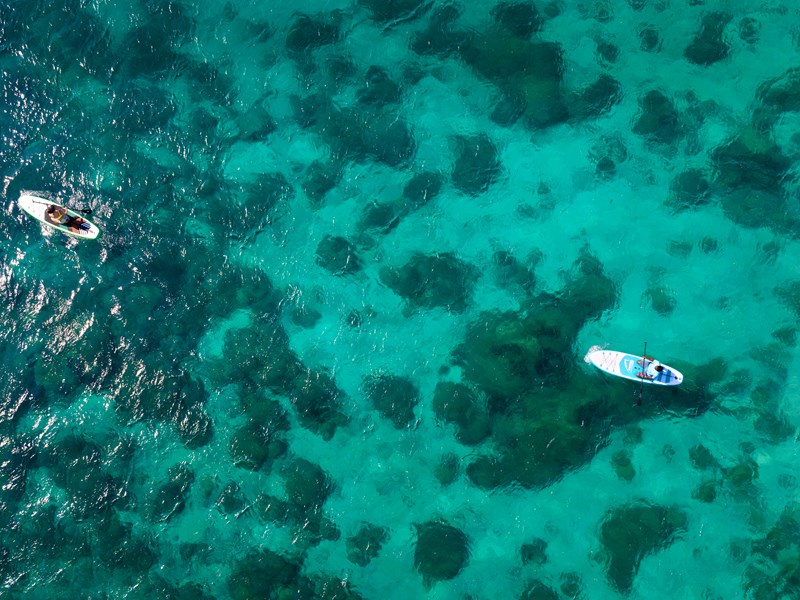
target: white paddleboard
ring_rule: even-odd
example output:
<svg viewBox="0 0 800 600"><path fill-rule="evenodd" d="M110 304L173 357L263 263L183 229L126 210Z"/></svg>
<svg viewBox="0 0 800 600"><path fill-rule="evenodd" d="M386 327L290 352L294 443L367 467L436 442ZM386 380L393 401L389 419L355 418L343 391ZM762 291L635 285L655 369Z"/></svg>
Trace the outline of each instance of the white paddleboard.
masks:
<svg viewBox="0 0 800 600"><path fill-rule="evenodd" d="M645 379L637 375L643 371L642 362L642 357L621 352L605 350L591 350L586 356L586 360L601 370L612 375L631 380L655 385L670 386L680 385L683 381L683 375L677 370L662 363L663 369L654 379ZM651 363L648 359L647 364Z"/></svg>
<svg viewBox="0 0 800 600"><path fill-rule="evenodd" d="M86 219L80 214L50 199L39 197L29 193L23 193L18 200L18 206L31 217L48 226L65 234L78 239L95 239L99 236L100 232L98 227ZM59 206L65 209L70 216L83 218L85 222L89 225L88 229L80 228L72 228L52 222L46 217L46 210L49 205Z"/></svg>

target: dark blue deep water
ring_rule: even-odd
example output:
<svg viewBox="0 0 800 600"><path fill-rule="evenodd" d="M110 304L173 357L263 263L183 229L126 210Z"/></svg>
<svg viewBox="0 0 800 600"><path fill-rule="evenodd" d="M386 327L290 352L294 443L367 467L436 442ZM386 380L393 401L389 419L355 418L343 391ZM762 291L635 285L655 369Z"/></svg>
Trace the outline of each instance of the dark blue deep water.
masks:
<svg viewBox="0 0 800 600"><path fill-rule="evenodd" d="M800 155L800 14L792 2L753 0L466 1L376 0L294 2L140 0L5 1L0 7L0 169L2 180L0 291L0 596L15 599L499 598L800 599L800 482L797 475L799 410L800 224L797 160ZM639 354L646 351L685 373L682 387L661 389L609 377L582 361L590 345ZM103 232L98 241L76 241L39 225L16 206L24 190L48 193L90 215Z"/></svg>

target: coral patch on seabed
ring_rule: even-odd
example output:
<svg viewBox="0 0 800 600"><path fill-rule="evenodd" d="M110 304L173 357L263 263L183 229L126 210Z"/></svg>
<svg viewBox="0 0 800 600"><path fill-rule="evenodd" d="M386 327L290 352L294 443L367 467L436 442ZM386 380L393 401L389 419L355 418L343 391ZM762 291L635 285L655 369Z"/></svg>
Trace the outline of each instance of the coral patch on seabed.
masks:
<svg viewBox="0 0 800 600"><path fill-rule="evenodd" d="M467 474L475 485L487 489L518 483L526 487L542 487L560 479L566 471L579 467L591 458L609 433L607 419L619 409L604 390L593 385L588 374L575 368L572 353L572 344L584 322L596 318L616 302L616 288L604 274L598 261L587 252L576 262L574 278L556 295L542 294L529 300L522 312L485 312L468 329L465 339L455 350L454 359L461 367L464 377L486 395L489 421L482 427L480 414L468 403L461 409L463 392L449 401L440 396L435 405L442 416L461 424L459 435L474 440L477 432L491 430L492 454L479 456L468 465ZM464 418L471 414L470 423Z"/></svg>
<svg viewBox="0 0 800 600"><path fill-rule="evenodd" d="M385 528L369 524L365 524L357 533L347 539L347 554L348 560L360 566L364 567L368 565L372 558L375 558L379 553L388 536Z"/></svg>
<svg viewBox="0 0 800 600"><path fill-rule="evenodd" d="M409 305L416 308L427 309L439 307L455 312L464 312L474 283L477 278L477 271L473 266L461 260L451 253L432 255L415 254L407 264L398 268L384 268L380 275L382 281L396 293L408 301Z"/></svg>
<svg viewBox="0 0 800 600"><path fill-rule="evenodd" d="M381 414L392 422L395 428L402 429L408 426L414 420L414 409L419 401L419 393L413 381L408 378L389 374L376 374L365 380L365 389L374 406Z"/></svg>
<svg viewBox="0 0 800 600"><path fill-rule="evenodd" d="M415 526L417 536L414 554L414 565L423 578L426 588L430 588L434 583L451 579L457 576L466 565L469 558L469 540L461 530L446 523L438 521L430 521Z"/></svg>
<svg viewBox="0 0 800 600"><path fill-rule="evenodd" d="M457 428L456 433L456 439L467 445L474 445L484 440L490 433L491 424L486 410L482 408L477 395L467 385L451 382L438 382L434 392L433 407L437 417L446 422L455 424Z"/></svg>
<svg viewBox="0 0 800 600"><path fill-rule="evenodd" d="M613 586L622 593L630 592L641 561L646 557L670 545L678 535L686 531L688 519L684 512L675 507L651 505L638 503L615 508L607 513L600 527L600 539L605 553L608 577Z"/></svg>

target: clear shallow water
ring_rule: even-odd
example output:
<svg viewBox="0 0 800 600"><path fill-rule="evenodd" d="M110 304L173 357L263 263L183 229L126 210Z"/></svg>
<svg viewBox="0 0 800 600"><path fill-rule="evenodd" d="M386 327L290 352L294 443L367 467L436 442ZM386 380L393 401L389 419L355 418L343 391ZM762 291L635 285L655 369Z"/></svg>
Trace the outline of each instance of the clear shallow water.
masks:
<svg viewBox="0 0 800 600"><path fill-rule="evenodd" d="M800 310L795 169L797 19L789 4L686 5L650 2L568 5L430 5L412 1L269 8L246 3L114 5L23 3L2 8L2 77L3 265L0 274L3 316L0 427L3 586L8 597L482 597L780 598L797 596L796 321ZM642 407L634 405L639 389L590 370L580 359L593 343L636 352L647 339L649 351L687 375L680 390L646 390ZM14 206L22 189L49 190L92 210L104 233L98 243L80 244L43 231Z"/></svg>

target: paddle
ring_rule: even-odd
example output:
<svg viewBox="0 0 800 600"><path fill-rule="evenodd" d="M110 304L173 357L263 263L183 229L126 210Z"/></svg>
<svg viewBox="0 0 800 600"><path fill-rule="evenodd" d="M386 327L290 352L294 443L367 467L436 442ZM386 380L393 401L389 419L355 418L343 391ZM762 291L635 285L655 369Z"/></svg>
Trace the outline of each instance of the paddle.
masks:
<svg viewBox="0 0 800 600"><path fill-rule="evenodd" d="M69 209L75 212L78 212L87 215L91 215L93 210L89 209ZM49 206L51 205L51 203L45 202L40 202L35 200L31 200L31 202L38 204ZM66 208L68 207L63 207Z"/></svg>
<svg viewBox="0 0 800 600"><path fill-rule="evenodd" d="M644 345L644 349L643 353L641 367L642 365L642 379L640 387L640 392L637 401L637 406L641 406L643 401L644 379L645 372L646 368L646 347L647 343L645 340Z"/></svg>

